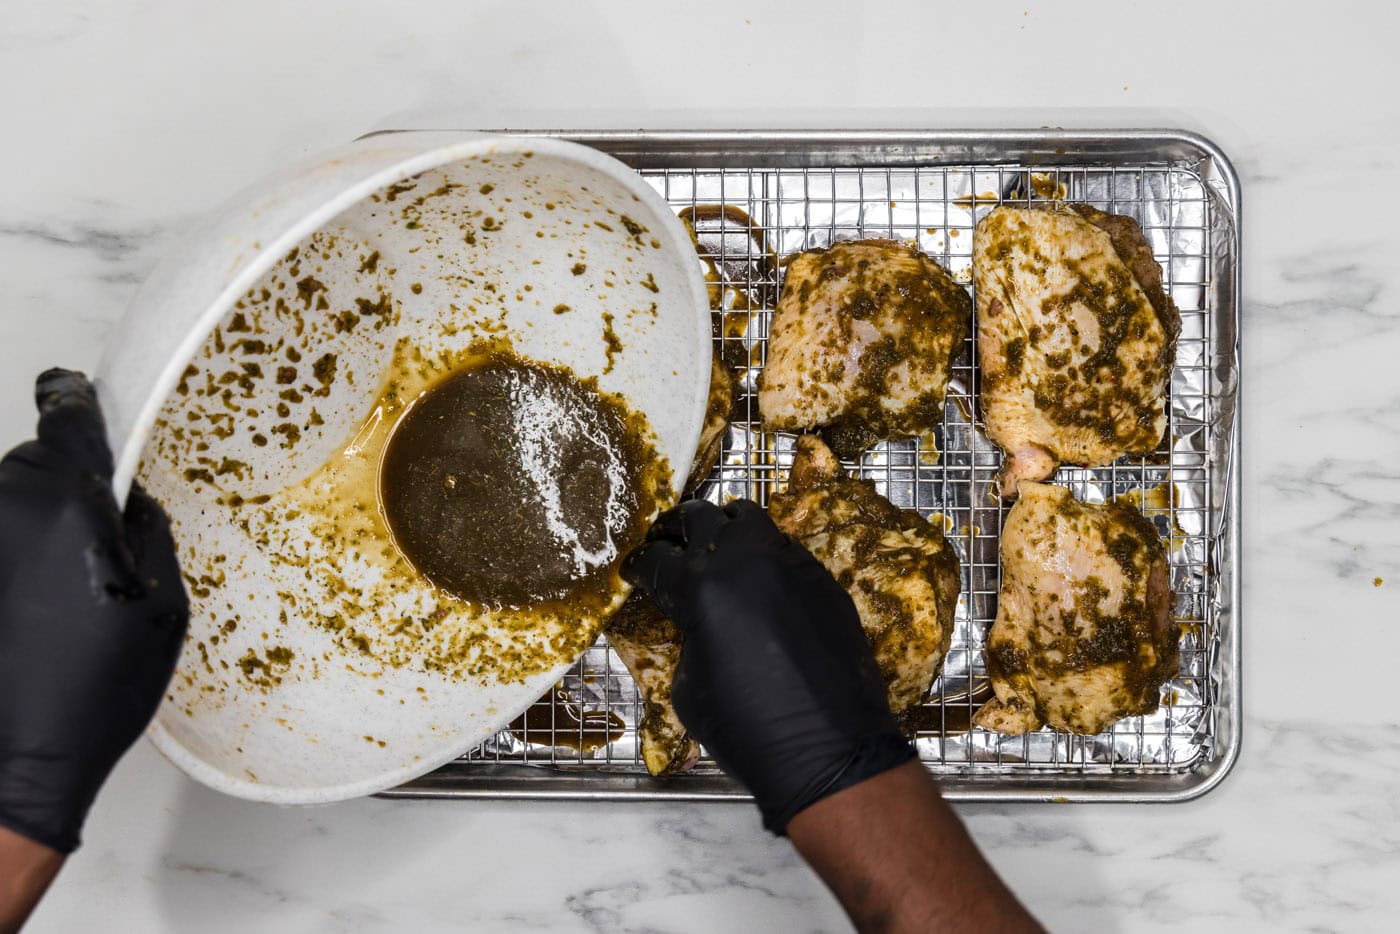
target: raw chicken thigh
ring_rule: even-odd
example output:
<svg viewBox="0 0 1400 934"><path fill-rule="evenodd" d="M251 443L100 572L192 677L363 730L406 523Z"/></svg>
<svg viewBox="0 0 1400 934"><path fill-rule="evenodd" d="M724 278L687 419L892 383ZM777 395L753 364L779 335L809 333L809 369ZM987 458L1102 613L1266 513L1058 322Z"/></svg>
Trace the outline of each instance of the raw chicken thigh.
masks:
<svg viewBox="0 0 1400 934"><path fill-rule="evenodd" d="M706 412L696 453L685 487L686 492L693 492L705 481L720 458L734 403L737 389L737 380L734 372L717 353L712 353L712 372Z"/></svg>
<svg viewBox="0 0 1400 934"><path fill-rule="evenodd" d="M1172 621L1166 553L1154 527L1132 506L1115 503L1093 505L1078 503L1064 487L1021 481L1018 501L1009 512L1001 537L1003 575L997 615L987 641L987 666L995 696L974 715L974 723L1013 736L1047 725L1080 734L1097 734L1122 717L1148 713L1157 709L1161 685L1179 672L1178 635Z"/></svg>
<svg viewBox="0 0 1400 934"><path fill-rule="evenodd" d="M1161 271L1136 221L1082 205L1044 208L998 207L979 222L974 235L973 266L976 284L981 377L979 406L988 437L1007 453L1001 477L1002 497L1013 498L1019 481L1049 478L1060 462L1092 466L1108 464L1125 454L1149 454L1160 442L1167 424L1164 401L1180 327L1180 314L1161 286Z"/></svg>
<svg viewBox="0 0 1400 934"><path fill-rule="evenodd" d="M839 241L831 247L798 254L788 265L768 344L766 364L760 378L758 401L764 425L772 430L799 431L822 429L825 439L841 458L854 459L873 442L894 436L926 433L940 422L952 360L962 349L970 330L971 298L935 261L913 247L890 240Z"/></svg>
<svg viewBox="0 0 1400 934"><path fill-rule="evenodd" d="M609 621L607 640L631 674L640 692L644 711L638 726L643 761L651 774L660 776L686 770L699 758L699 746L684 729L671 704L672 677L679 659L680 641L677 630L647 596L634 591ZM707 410L695 458L687 480L686 492L692 492L705 482L720 456L737 388L734 371L714 353Z"/></svg>
<svg viewBox="0 0 1400 934"><path fill-rule="evenodd" d="M672 682L680 654L679 632L647 596L635 592L612 617L607 633L609 643L632 675L642 697L643 713L637 726L644 764L652 775L660 776L689 769L699 757L700 746L688 733L676 714L671 701Z"/></svg>
<svg viewBox="0 0 1400 934"><path fill-rule="evenodd" d="M891 708L898 714L922 702L937 677L949 648L960 587L960 563L940 530L912 510L901 510L876 491L872 482L848 477L830 449L816 436L800 437L786 490L773 496L768 509L777 526L811 551L852 596L866 634L887 683Z"/></svg>

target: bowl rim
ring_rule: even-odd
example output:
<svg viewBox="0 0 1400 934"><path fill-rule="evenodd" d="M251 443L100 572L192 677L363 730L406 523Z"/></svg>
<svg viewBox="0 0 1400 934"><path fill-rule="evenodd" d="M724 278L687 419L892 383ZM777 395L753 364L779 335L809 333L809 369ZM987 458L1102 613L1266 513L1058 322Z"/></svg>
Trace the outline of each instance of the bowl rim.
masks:
<svg viewBox="0 0 1400 934"><path fill-rule="evenodd" d="M373 171L310 210L264 245L195 319L143 403L117 457L113 486L120 500L124 500L153 431L160 408L177 385L182 372L228 309L292 247L373 193L395 183L459 159L482 155L542 154L583 165L613 179L648 206L660 220L664 251L683 258L693 252L693 241L668 203L633 169L612 156L583 144L549 137L473 133L466 138L433 147ZM145 733L163 756L190 777L215 790L246 800L289 805L323 804L367 796L421 776L458 757L524 713L538 699L533 697L491 718L492 728L463 732L459 741L446 743L438 753L354 781L314 785L276 785L231 774L196 755L165 728L157 713ZM708 353L710 344L709 297L699 263L681 263L690 289L692 306L706 312L696 315L696 348ZM701 368L706 386L692 402L692 447L697 446L707 404L709 365ZM536 677L543 681L557 681L577 660L571 659ZM673 488L679 495L687 474L672 467ZM309 169L324 162L315 160L303 167ZM418 131L429 137L441 135L431 131Z"/></svg>

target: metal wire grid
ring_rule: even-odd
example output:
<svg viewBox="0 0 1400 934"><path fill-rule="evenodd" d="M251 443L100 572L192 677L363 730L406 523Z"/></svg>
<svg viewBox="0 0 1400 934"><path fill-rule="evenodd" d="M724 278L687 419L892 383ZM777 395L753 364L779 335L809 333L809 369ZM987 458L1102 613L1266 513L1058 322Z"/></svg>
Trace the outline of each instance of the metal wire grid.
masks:
<svg viewBox="0 0 1400 934"><path fill-rule="evenodd" d="M677 211L692 220L702 254L712 265L716 343L727 361L740 364L742 389L720 463L699 495L718 501L744 495L762 503L785 482L794 438L761 431L754 382L764 362L771 313L781 286L781 257L839 240L875 236L914 241L971 288L972 231L978 219L998 204L1064 198L1133 217L1143 226L1184 322L1171 387L1169 430L1158 452L1098 469L1062 468L1054 478L1088 503L1134 494L1170 545L1176 621L1182 631L1180 676L1164 688L1162 709L1151 715L1124 719L1096 738L1049 731L1009 738L970 726L970 716L988 696L983 651L1000 587L999 534L1007 509L991 493L1002 457L975 425L977 350L973 339L955 363L943 423L936 433L941 459L913 439L881 443L847 469L871 480L891 501L942 521L964 567L953 642L942 676L919 713L916 740L921 757L933 772L1064 775L1183 772L1212 754L1216 730L1212 670L1216 600L1208 565L1220 528L1214 441L1216 388L1212 383L1211 246L1217 221L1206 189L1198 175L1181 166L1045 167L1007 165L987 167L642 170L642 174ZM459 762L537 764L563 769L645 775L636 728L642 705L626 669L601 639L564 678L561 693L533 708L521 722L466 755ZM597 746L599 717L613 719L613 740ZM694 774L715 775L714 763L702 759ZM553 734L551 743L536 742L542 730Z"/></svg>

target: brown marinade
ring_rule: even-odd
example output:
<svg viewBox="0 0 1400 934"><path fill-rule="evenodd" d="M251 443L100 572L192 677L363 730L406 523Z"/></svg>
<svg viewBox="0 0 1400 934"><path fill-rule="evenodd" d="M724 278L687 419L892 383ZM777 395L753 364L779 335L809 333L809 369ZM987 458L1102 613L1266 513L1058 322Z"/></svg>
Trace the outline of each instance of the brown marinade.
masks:
<svg viewBox="0 0 1400 934"><path fill-rule="evenodd" d="M646 446L621 403L597 391L595 380L581 381L567 371L498 352L439 381L403 415L386 446L380 468L380 502L397 546L412 564L439 588L478 605L522 607L559 599L605 599L613 589L612 559L640 541L652 501L641 502L649 461ZM543 474L525 469L533 461Z"/></svg>

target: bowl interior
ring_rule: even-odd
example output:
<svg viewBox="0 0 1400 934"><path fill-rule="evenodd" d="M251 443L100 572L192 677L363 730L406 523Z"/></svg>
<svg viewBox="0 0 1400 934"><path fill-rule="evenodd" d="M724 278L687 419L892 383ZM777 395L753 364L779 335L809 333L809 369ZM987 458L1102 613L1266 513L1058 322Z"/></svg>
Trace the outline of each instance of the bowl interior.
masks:
<svg viewBox="0 0 1400 934"><path fill-rule="evenodd" d="M504 725L551 685L600 629L603 613L561 610L544 617L485 611L443 597L420 578L394 573L394 554L373 506L374 455L393 422L384 387L393 378L407 395L422 389L437 366L485 340L507 340L517 353L592 377L646 417L679 486L695 449L708 385L708 319L702 283L682 227L639 177L604 156L564 144L521 140L449 162L376 191L303 239L227 309L163 407L143 456L138 478L170 511L193 604L189 642L152 734L161 749L195 777L236 795L285 802L325 801L381 790L451 759ZM482 516L480 534L492 535L491 516Z"/></svg>

